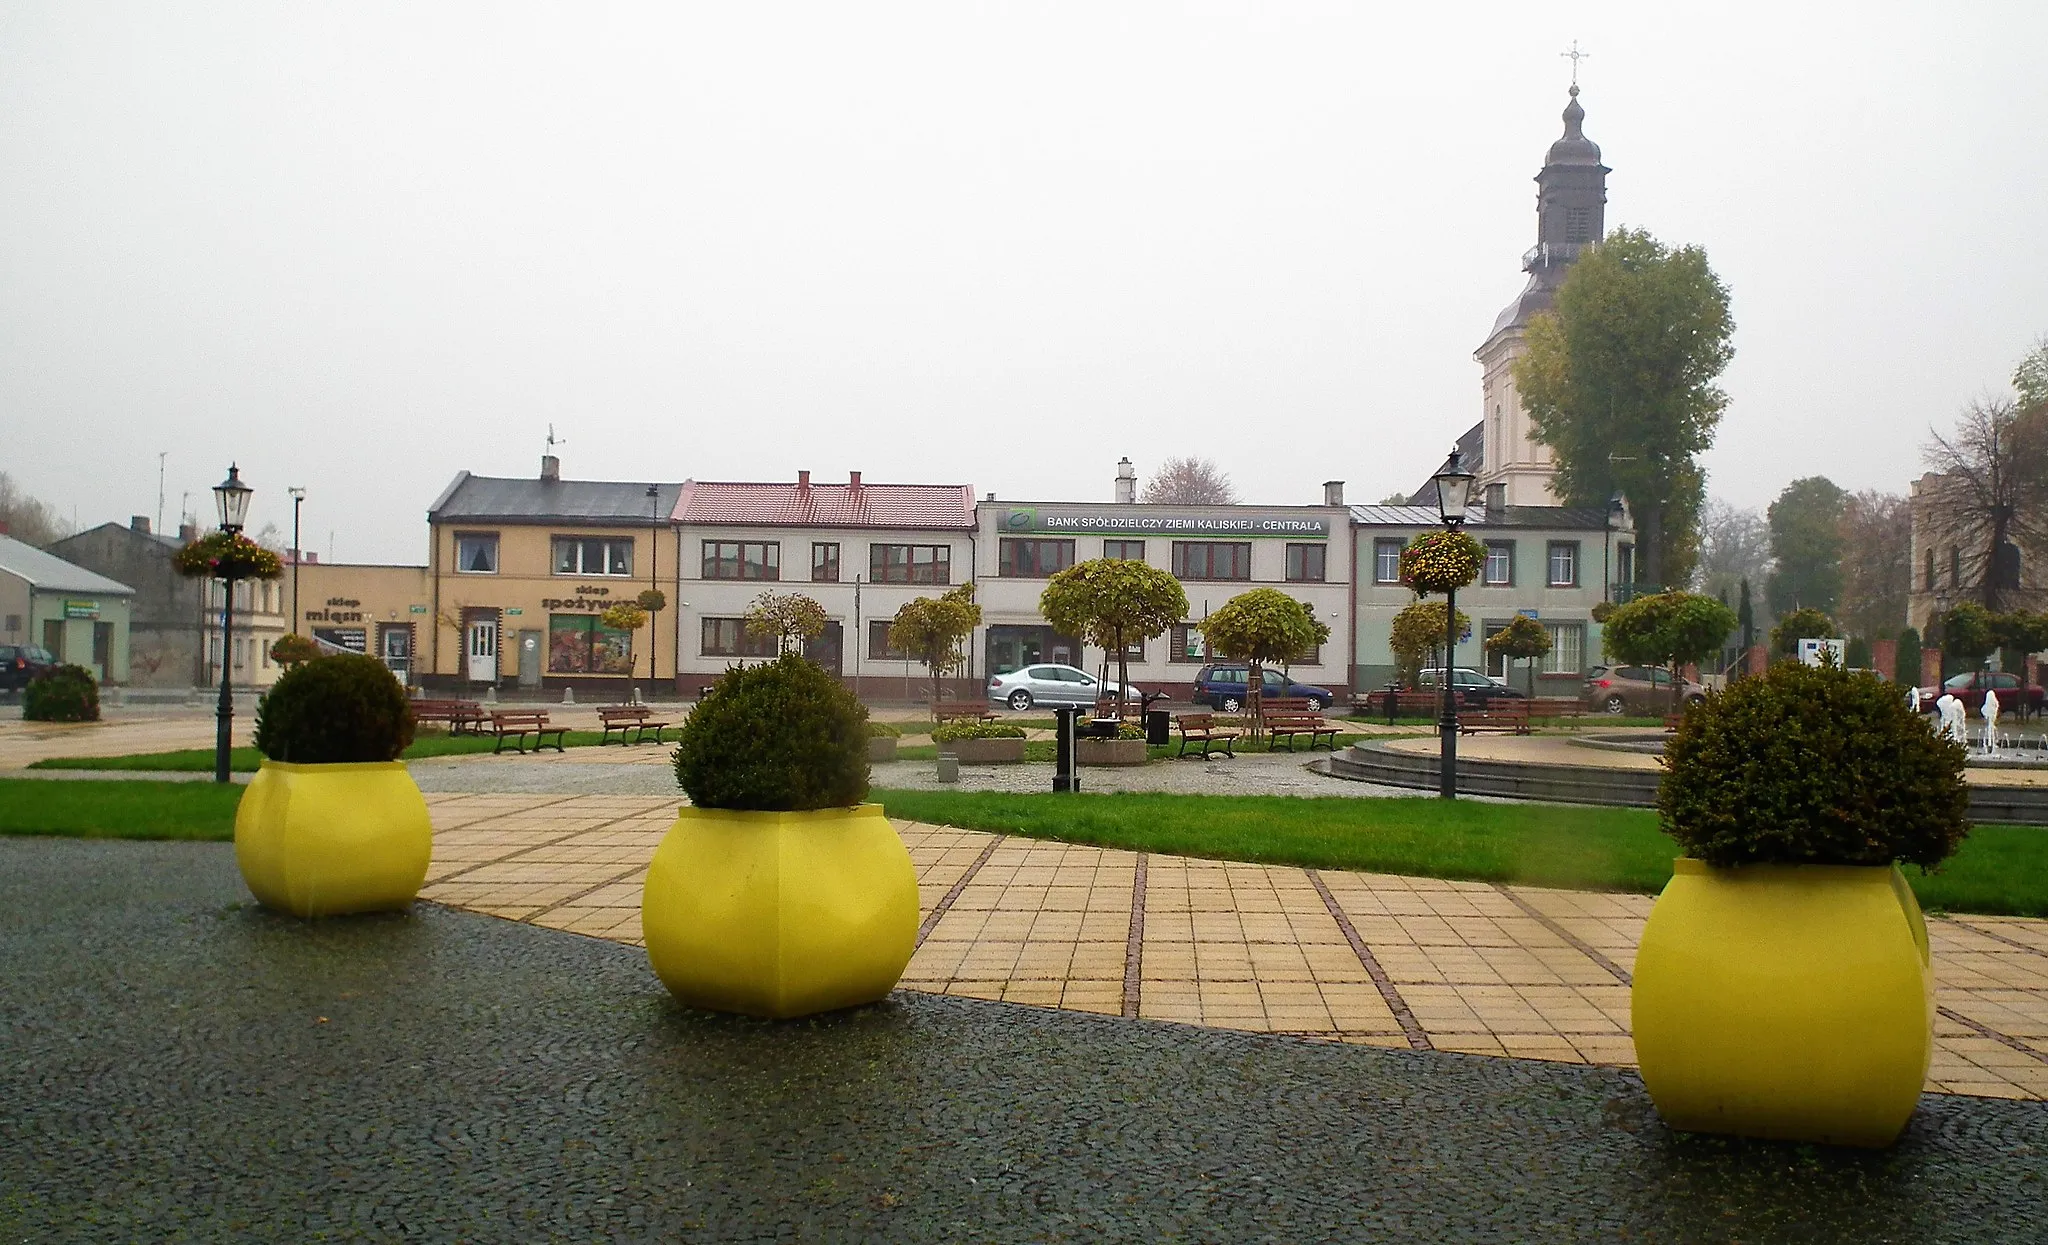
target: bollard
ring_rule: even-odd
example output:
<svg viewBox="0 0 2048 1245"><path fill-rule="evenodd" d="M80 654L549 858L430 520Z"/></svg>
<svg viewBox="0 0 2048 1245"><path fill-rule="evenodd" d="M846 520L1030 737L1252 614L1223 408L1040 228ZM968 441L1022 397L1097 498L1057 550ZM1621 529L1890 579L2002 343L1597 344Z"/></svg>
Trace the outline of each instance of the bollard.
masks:
<svg viewBox="0 0 2048 1245"><path fill-rule="evenodd" d="M959 757L951 753L940 753L937 758L937 780L941 783L957 783L959 779Z"/></svg>
<svg viewBox="0 0 2048 1245"><path fill-rule="evenodd" d="M1078 773L1078 724L1084 708L1077 705L1054 705L1056 721L1056 745L1055 768L1052 790L1056 792L1078 792L1080 788Z"/></svg>

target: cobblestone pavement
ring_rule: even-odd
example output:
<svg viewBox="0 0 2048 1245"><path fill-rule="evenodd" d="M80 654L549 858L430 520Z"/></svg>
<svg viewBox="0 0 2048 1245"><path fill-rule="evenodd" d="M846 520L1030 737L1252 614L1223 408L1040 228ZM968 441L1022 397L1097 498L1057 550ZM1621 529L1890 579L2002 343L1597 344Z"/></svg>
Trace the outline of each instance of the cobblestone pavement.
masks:
<svg viewBox="0 0 2048 1245"><path fill-rule="evenodd" d="M1348 1241L1991 1242L2041 1239L2048 1107L1930 1096L1896 1149L1871 1154L1676 1136L1663 1129L1628 1071L1345 1046L900 991L883 1005L780 1025L685 1012L668 1000L637 949L427 904L406 915L300 923L250 906L224 844L0 841L0 959L9 969L0 1027L0 1239L42 1241Z"/></svg>
<svg viewBox="0 0 2048 1245"><path fill-rule="evenodd" d="M923 917L919 948L902 981L911 990L1386 1047L1616 1066L1631 1066L1628 972L1652 898L1221 862L1110 850L898 822L918 870ZM648 859L674 817L675 796L431 795L436 851L423 898L525 922L632 944L640 940L639 897ZM1931 1090L1991 1097L2048 1099L2048 921L1972 916L1930 920L1940 1001Z"/></svg>

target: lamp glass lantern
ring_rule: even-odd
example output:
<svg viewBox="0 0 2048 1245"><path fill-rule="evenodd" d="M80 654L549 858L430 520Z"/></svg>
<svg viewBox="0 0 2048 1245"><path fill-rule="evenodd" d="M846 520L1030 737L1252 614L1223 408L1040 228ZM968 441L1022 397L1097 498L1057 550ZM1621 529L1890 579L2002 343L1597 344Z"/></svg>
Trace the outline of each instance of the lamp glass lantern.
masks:
<svg viewBox="0 0 2048 1245"><path fill-rule="evenodd" d="M238 466L231 464L228 476L222 483L214 487L221 530L231 533L242 531L253 490L239 478Z"/></svg>
<svg viewBox="0 0 2048 1245"><path fill-rule="evenodd" d="M1456 530L1464 523L1467 492L1476 475L1464 468L1460 451L1454 446L1444 465L1432 478L1437 485L1439 518L1447 529Z"/></svg>

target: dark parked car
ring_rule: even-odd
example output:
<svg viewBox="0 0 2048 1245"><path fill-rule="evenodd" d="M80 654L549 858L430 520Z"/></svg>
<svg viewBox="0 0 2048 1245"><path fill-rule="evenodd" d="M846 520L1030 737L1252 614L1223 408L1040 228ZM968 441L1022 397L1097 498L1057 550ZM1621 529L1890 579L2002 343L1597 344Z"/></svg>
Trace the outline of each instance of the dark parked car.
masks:
<svg viewBox="0 0 2048 1245"><path fill-rule="evenodd" d="M1672 673L1662 668L1631 666L1595 666L1588 671L1584 692L1585 703L1589 709L1612 714L1634 713L1638 715L1653 716L1670 713L1673 708ZM1687 679L1680 693L1681 707L1704 700L1706 688Z"/></svg>
<svg viewBox="0 0 2048 1245"><path fill-rule="evenodd" d="M1461 705L1476 708L1484 708L1495 700L1515 700L1529 698L1523 690L1511 687L1495 680L1475 669L1454 667L1452 671L1454 689ZM1419 672L1419 690L1434 691L1440 689L1441 668L1425 668Z"/></svg>
<svg viewBox="0 0 2048 1245"><path fill-rule="evenodd" d="M1924 687L1920 688L1922 712L1935 713L1935 702L1943 694L1955 694L1970 715L1979 715L1986 690L1996 690L2002 712L2020 716L2030 716L2041 712L2045 690L2039 686L2027 686L2023 691L2021 678L2014 673L1977 671L1950 676L1939 688ZM2021 700L2024 693L2025 707L2022 711Z"/></svg>
<svg viewBox="0 0 2048 1245"><path fill-rule="evenodd" d="M54 657L48 650L39 647L19 645L0 645L0 690L20 691L39 673L56 664Z"/></svg>
<svg viewBox="0 0 2048 1245"><path fill-rule="evenodd" d="M1203 666L1196 674L1192 699L1194 704L1212 707L1226 713L1237 713L1243 709L1247 692L1247 667L1241 664L1226 665L1219 664ZM1263 673L1262 698L1287 697L1307 700L1317 710L1327 707L1336 699L1330 690L1318 686L1295 682L1278 670L1266 669Z"/></svg>

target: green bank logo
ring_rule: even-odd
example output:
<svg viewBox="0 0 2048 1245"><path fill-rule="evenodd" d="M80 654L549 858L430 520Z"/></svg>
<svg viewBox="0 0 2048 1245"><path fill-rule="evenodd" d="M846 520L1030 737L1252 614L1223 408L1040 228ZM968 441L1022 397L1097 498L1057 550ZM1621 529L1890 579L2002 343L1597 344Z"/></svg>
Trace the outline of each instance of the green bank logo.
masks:
<svg viewBox="0 0 2048 1245"><path fill-rule="evenodd" d="M1007 510L1003 523L1004 530L1013 531L1030 531L1036 528L1038 516L1035 508L1015 508Z"/></svg>

